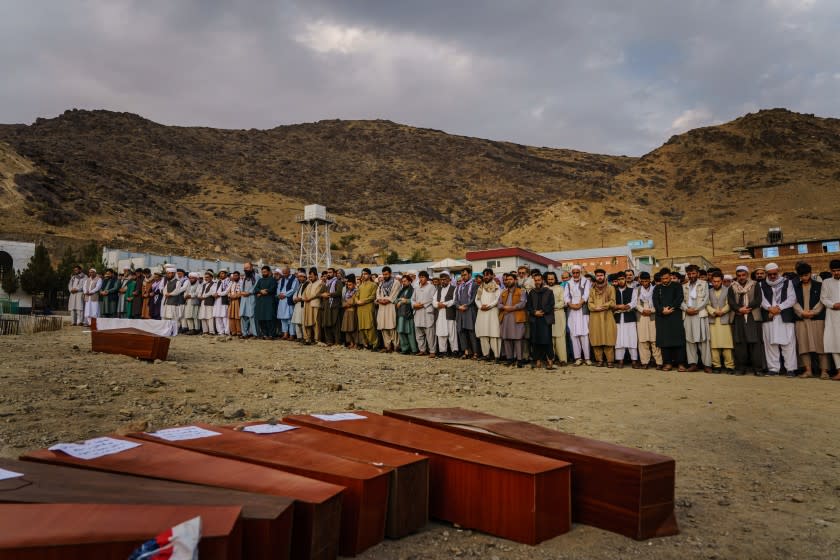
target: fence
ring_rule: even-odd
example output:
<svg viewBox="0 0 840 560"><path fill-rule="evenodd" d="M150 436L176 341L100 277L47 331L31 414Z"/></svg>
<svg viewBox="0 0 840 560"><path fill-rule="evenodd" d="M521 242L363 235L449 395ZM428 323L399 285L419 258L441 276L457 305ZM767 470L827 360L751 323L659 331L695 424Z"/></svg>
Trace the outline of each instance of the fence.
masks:
<svg viewBox="0 0 840 560"><path fill-rule="evenodd" d="M42 332L57 331L63 327L63 316L55 316L22 315L1 314L0 317L0 335L8 335L31 334Z"/></svg>

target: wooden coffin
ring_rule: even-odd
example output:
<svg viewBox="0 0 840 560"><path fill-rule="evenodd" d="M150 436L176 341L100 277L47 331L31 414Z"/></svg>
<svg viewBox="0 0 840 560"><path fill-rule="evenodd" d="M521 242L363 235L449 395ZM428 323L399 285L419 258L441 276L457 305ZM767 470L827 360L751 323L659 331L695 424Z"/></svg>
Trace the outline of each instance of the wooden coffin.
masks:
<svg viewBox="0 0 840 560"><path fill-rule="evenodd" d="M243 542L243 558L259 560L285 560L289 558L294 504L290 498L133 476L107 473L74 468L0 458L0 469L21 473L23 477L0 480L0 502L11 503L86 503L236 506L242 506Z"/></svg>
<svg viewBox="0 0 840 560"><path fill-rule="evenodd" d="M285 432L272 434L253 434L252 437L271 439L291 445L316 449L320 452L380 467L391 467L385 535L393 539L401 538L418 530L428 523L428 490L429 462L425 456L388 447L337 434L305 427L297 427L297 429ZM245 426L263 424L259 422L248 422L228 429L238 430Z"/></svg>
<svg viewBox="0 0 840 560"><path fill-rule="evenodd" d="M655 537L673 535L679 533L674 511L675 461L670 457L568 434L526 422L510 420L479 412L457 408L421 408L384 411L385 415L534 453L572 463L573 517L575 521L608 530L639 540Z"/></svg>
<svg viewBox="0 0 840 560"><path fill-rule="evenodd" d="M146 360L166 360L168 353L170 342L169 338L134 328L121 328L105 330L91 330L91 337L92 351L96 352L125 355Z"/></svg>
<svg viewBox="0 0 840 560"><path fill-rule="evenodd" d="M295 501L291 553L293 559L332 559L337 557L343 487L262 466L207 455L152 442L144 442L136 448L89 460L76 458L59 451L39 450L26 453L21 459L87 468L91 469L206 485L293 498ZM119 436L108 436L121 440L136 441Z"/></svg>
<svg viewBox="0 0 840 560"><path fill-rule="evenodd" d="M429 492L430 516L526 544L534 544L569 531L571 523L570 485L570 464L422 426L368 412L358 412L365 420L327 421L306 415L286 417L284 422L308 426L422 454L429 458L430 473Z"/></svg>
<svg viewBox="0 0 840 560"><path fill-rule="evenodd" d="M199 543L199 555L202 560L241 560L242 536L239 520L241 509L235 506L118 505L112 504L0 504L0 560L125 560L138 546L176 525L200 515L202 522L202 537Z"/></svg>
<svg viewBox="0 0 840 560"><path fill-rule="evenodd" d="M383 541L387 508L390 467L378 467L319 452L312 448L290 445L270 439L261 439L249 434L202 424L191 425L220 435L175 441L167 441L147 433L131 433L128 437L145 441L151 441L212 455L257 464L346 487L342 502L341 529L338 553L343 556L353 556Z"/></svg>

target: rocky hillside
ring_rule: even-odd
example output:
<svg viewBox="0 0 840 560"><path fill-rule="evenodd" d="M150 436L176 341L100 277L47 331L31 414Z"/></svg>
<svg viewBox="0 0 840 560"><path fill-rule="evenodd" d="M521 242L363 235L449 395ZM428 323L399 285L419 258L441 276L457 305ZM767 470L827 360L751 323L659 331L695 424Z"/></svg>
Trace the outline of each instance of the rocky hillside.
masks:
<svg viewBox="0 0 840 560"><path fill-rule="evenodd" d="M403 257L424 246L436 257L499 244L517 244L539 250L625 243L628 238L651 237L662 247L664 220L671 226L671 252L710 253L710 229L715 228L719 252L740 243L743 228L756 240L768 226L780 225L790 234L815 235L840 217L840 205L828 203L840 182L840 121L778 110L761 111L720 126L698 129L670 139L665 145L639 159L535 147L464 137L382 121L324 121L258 131L164 126L129 113L71 110L54 119L39 119L31 125L0 125L0 186L5 190L0 209L0 236L16 238L96 239L112 246L197 256L280 259L294 256L300 228L293 220L305 203L323 203L338 221L334 239L346 238L339 253L352 257L395 250Z"/></svg>

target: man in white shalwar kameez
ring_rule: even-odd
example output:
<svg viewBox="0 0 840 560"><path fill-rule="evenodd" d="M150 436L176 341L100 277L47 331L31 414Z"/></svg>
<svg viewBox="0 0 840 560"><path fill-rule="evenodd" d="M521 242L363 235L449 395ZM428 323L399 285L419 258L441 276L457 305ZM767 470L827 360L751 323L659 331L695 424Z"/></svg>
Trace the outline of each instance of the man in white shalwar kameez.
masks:
<svg viewBox="0 0 840 560"><path fill-rule="evenodd" d="M569 310L567 320L575 361L575 365L592 365L590 359L589 332L589 312L587 303L589 298L590 286L589 280L582 276L581 267L575 264L572 268L572 278L565 286L565 301Z"/></svg>
<svg viewBox="0 0 840 560"><path fill-rule="evenodd" d="M793 307L796 302L796 295L792 283L780 275L779 266L773 262L765 266L766 278L760 285L762 296L761 307L765 317L762 327L763 338L768 371L768 375L779 375L781 367L780 357L784 359L784 363L788 376L795 376L798 367L794 324L795 318Z"/></svg>
<svg viewBox="0 0 840 560"><path fill-rule="evenodd" d="M448 272L440 273L440 283L433 298L433 307L435 311L435 333L437 340L437 356L442 358L447 351L447 345L451 354L455 355L458 351L458 343L456 323L456 315L454 306L455 300L455 288L450 283L450 278Z"/></svg>
<svg viewBox="0 0 840 560"><path fill-rule="evenodd" d="M623 367L625 354L629 352L633 368L639 368L637 321L636 313L637 299L637 290L627 285L627 275L619 274L616 278L617 283L615 287L616 297L616 306L613 311L617 329L615 348L615 359L618 367Z"/></svg>
<svg viewBox="0 0 840 560"><path fill-rule="evenodd" d="M70 311L72 326L80 326L84 324L85 301L84 286L88 277L82 271L81 267L77 265L73 267L73 272L70 278L68 286L69 299L68 302L68 310Z"/></svg>
<svg viewBox="0 0 840 560"><path fill-rule="evenodd" d="M698 371L698 361L702 361L705 372L711 373L711 336L708 321L707 306L709 302L708 285L706 281L699 278L699 269L697 265L692 264L686 267L686 275L689 281L683 285L683 302L681 306L683 317L686 341L686 352L689 372Z"/></svg>
<svg viewBox="0 0 840 560"><path fill-rule="evenodd" d="M831 260L829 267L833 276L824 280L822 284L820 300L826 308L824 335L824 352L832 355L838 373L830 379L840 381L840 260Z"/></svg>
<svg viewBox="0 0 840 560"><path fill-rule="evenodd" d="M163 286L163 319L178 322L182 319L184 312L184 294L187 286L183 277L180 278L176 276L176 268L173 266L166 266L165 271L166 275Z"/></svg>
<svg viewBox="0 0 840 560"><path fill-rule="evenodd" d="M184 297L185 299L184 314L181 320L181 327L186 334L200 334L201 328L199 317L199 311L200 303L198 296L201 291L201 285L198 280L200 275L196 272L190 272L187 277L188 281L185 287Z"/></svg>
<svg viewBox="0 0 840 560"><path fill-rule="evenodd" d="M228 293L230 286L230 280L227 276L227 270L221 270L218 274L218 278L213 309L213 315L215 322L215 329L217 334L222 335L230 335L228 312Z"/></svg>
<svg viewBox="0 0 840 560"><path fill-rule="evenodd" d="M99 317L99 300L102 283L102 278L98 276L95 269L91 268L85 281L83 290L85 303L84 310L84 322L85 326L90 326L90 319Z"/></svg>

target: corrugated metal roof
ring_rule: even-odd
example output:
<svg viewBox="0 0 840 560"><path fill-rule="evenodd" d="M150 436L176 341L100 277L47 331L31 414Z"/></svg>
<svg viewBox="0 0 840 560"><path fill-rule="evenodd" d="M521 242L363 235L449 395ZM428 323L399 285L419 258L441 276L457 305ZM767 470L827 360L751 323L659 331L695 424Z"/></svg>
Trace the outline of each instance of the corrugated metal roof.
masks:
<svg viewBox="0 0 840 560"><path fill-rule="evenodd" d="M584 259L610 257L617 256L626 256L631 259L633 258L631 249L626 246L616 246L612 247L596 248L564 251L548 252L539 253L545 257L557 261L571 261Z"/></svg>

